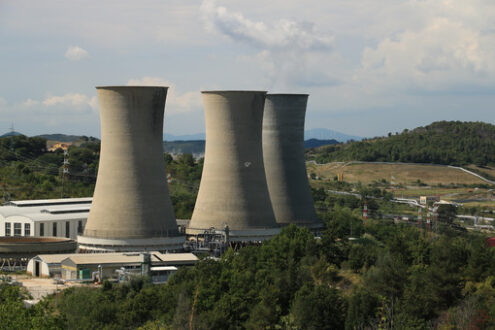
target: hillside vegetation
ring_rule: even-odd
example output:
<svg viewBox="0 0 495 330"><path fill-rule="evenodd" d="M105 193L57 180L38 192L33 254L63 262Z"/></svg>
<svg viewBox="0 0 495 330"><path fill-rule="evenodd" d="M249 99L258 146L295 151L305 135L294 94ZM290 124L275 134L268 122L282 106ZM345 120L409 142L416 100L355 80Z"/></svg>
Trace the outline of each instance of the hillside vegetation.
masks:
<svg viewBox="0 0 495 330"><path fill-rule="evenodd" d="M92 196L96 181L98 167L100 147L100 141L93 138L82 140L77 145L73 144L68 148L69 174L63 181L62 174L64 151L60 148L54 151L47 151L47 139L39 137L27 137L22 135L0 138L0 198L7 200L38 199L68 197L87 197ZM187 154L181 155L174 159L168 154L163 154L167 172L171 175L170 194L177 218L190 218L194 205L201 175L203 163L202 159L195 161L191 155Z"/></svg>
<svg viewBox="0 0 495 330"><path fill-rule="evenodd" d="M424 127L419 127L411 131L405 130L401 133L391 134L387 137L369 139L361 141L322 147L308 152L308 156L320 163L325 163L335 161L349 161L353 160L366 161L425 163L452 165L461 165L474 164L482 166L495 163L495 126L487 123L477 122L443 121L433 123Z"/></svg>

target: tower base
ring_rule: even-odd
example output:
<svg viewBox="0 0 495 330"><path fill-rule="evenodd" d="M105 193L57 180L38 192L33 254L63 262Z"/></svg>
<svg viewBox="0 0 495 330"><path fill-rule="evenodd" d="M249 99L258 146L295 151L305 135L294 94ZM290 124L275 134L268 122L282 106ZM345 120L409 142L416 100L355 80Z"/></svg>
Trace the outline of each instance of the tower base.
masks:
<svg viewBox="0 0 495 330"><path fill-rule="evenodd" d="M101 238L85 236L78 236L77 239L79 251L88 252L119 252L142 251L154 251L177 250L182 250L185 240L185 236L167 237L158 237L137 239L133 238L122 239L122 238L117 239L113 238Z"/></svg>
<svg viewBox="0 0 495 330"><path fill-rule="evenodd" d="M258 242L266 240L271 238L276 235L280 233L281 228L256 228L254 229L228 230L228 242ZM213 230L215 234L220 234L224 235L226 234L224 229L211 228L207 229L193 228L186 228L186 234L188 237L195 236L199 236L208 235L212 233Z"/></svg>

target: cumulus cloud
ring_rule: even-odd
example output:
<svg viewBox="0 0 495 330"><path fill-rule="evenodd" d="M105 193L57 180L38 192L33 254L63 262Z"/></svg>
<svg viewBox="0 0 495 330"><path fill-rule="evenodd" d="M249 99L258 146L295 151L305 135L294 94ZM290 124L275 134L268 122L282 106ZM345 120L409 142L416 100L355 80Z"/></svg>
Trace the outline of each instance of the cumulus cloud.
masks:
<svg viewBox="0 0 495 330"><path fill-rule="evenodd" d="M97 107L96 97L90 97L84 94L76 93L70 93L60 96L51 96L46 98L41 102L45 106L55 106L60 105L65 106L78 107L89 106L93 109Z"/></svg>
<svg viewBox="0 0 495 330"><path fill-rule="evenodd" d="M205 0L202 4L201 9L206 24L209 29L215 29L235 40L243 42L248 42L263 48L292 48L297 47L301 49L326 49L331 48L334 40L333 36L329 34L324 34L318 31L312 22L299 22L286 19L281 19L271 24L260 21L254 21L247 18L241 13L235 12L231 12L222 6L217 6L215 0Z"/></svg>
<svg viewBox="0 0 495 330"><path fill-rule="evenodd" d="M39 105L40 102L36 100L34 100L30 98L29 97L26 101L22 102L22 105L25 107L31 107Z"/></svg>
<svg viewBox="0 0 495 330"><path fill-rule="evenodd" d="M89 56L89 52L84 49L78 46L69 46L65 53L65 57L70 60L75 61L77 61L85 58Z"/></svg>
<svg viewBox="0 0 495 330"><path fill-rule="evenodd" d="M166 105L167 110L167 114L184 113L193 111L201 106L201 97L199 91L192 91L186 92L181 94L177 92L176 86L163 78L157 77L146 76L141 78L135 79L129 79L127 83L128 86L161 86L168 87Z"/></svg>
<svg viewBox="0 0 495 330"><path fill-rule="evenodd" d="M253 61L258 63L264 68L270 88L286 89L295 86L305 85L306 77L311 54L315 52L328 52L334 48L334 36L329 33L322 33L313 22L305 21L298 21L281 18L271 23L249 19L239 12L230 11L226 7L217 5L216 0L204 0L201 6L201 10L206 27L209 31L221 33L235 41L250 45L261 50L257 54L238 56L243 61Z"/></svg>
<svg viewBox="0 0 495 330"><path fill-rule="evenodd" d="M375 48L366 48L363 53L362 62L362 70L357 76L358 80L366 81L373 80L380 84L400 86L404 88L423 89L427 90L444 89L461 84L484 84L493 82L495 50L491 45L495 44L495 34L483 34L458 20L445 17L435 17L420 29L404 31L393 38L388 37L379 42Z"/></svg>

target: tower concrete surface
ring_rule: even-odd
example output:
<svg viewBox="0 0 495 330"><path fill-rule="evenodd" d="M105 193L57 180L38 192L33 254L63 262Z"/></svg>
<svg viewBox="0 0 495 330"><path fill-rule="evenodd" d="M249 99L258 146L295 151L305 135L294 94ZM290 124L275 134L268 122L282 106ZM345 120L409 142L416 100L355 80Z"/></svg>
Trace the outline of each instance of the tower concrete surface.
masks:
<svg viewBox="0 0 495 330"><path fill-rule="evenodd" d="M173 209L168 190L163 155L163 123L165 102L167 91L167 87L151 87L112 86L108 87L96 87L100 106L101 130L101 149L97 180L92 204L83 235L78 237L79 250L113 251L165 250L182 248L185 237L179 234Z"/></svg>
<svg viewBox="0 0 495 330"><path fill-rule="evenodd" d="M304 129L305 117L308 95L304 94L267 94L265 104L263 122L263 156L268 187L273 208L277 223L281 225L288 225L292 223L313 228L321 227L322 223L317 217L314 207L314 203L307 176L305 161L304 138Z"/></svg>
<svg viewBox="0 0 495 330"><path fill-rule="evenodd" d="M189 226L185 232L189 235L196 235L201 234L210 229L223 230L228 226L229 241L260 241L279 233L279 227L276 223L270 200L266 182L262 151L262 126L263 110L266 92L256 91L204 91L202 94L205 112L206 136L205 159L200 187L193 214Z"/></svg>

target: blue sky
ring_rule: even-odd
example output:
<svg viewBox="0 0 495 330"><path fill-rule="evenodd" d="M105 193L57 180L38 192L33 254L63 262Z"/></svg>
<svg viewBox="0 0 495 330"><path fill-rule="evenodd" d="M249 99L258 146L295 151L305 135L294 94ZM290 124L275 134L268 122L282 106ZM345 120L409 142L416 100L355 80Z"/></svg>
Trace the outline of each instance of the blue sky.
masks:
<svg viewBox="0 0 495 330"><path fill-rule="evenodd" d="M99 85L156 84L170 86L165 113L165 133L179 135L205 131L200 89L247 89L310 94L305 128L327 128L358 136L375 136L423 125L438 120L461 120L495 122L495 24L495 2L491 0L344 0L323 1L255 0L248 1L230 0L110 1L0 0L0 132L7 131L13 122L17 130L29 135L48 133L81 134L99 136L98 104L94 87Z"/></svg>

